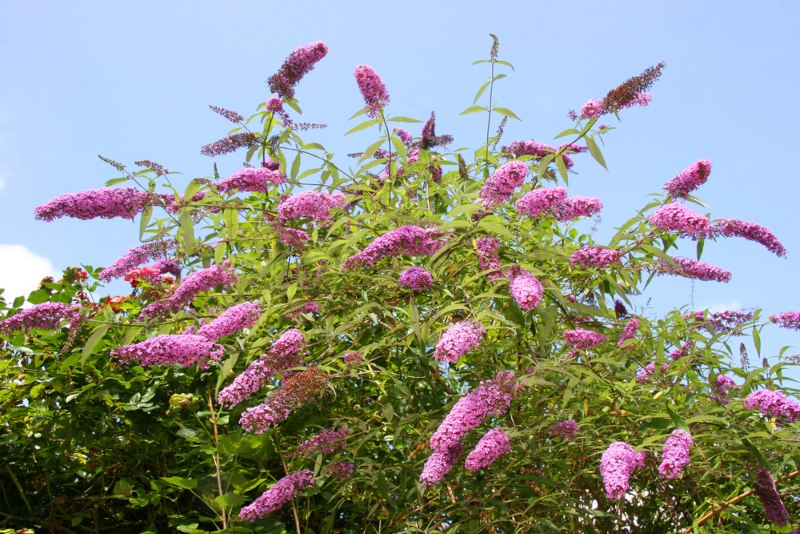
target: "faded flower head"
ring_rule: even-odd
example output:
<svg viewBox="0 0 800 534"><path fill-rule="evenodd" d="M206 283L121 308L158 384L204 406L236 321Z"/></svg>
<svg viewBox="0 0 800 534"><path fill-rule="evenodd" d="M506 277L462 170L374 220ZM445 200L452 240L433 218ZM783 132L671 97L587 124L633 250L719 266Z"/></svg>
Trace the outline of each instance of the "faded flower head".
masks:
<svg viewBox="0 0 800 534"><path fill-rule="evenodd" d="M573 441L580 429L579 425L573 420L569 419L550 426L549 435L555 438L560 438L565 442Z"/></svg>
<svg viewBox="0 0 800 534"><path fill-rule="evenodd" d="M765 513L771 522L778 526L785 526L788 522L788 515L780 494L776 488L775 483L771 474L767 469L761 467L756 472L754 478L755 478L754 491L764 506Z"/></svg>
<svg viewBox="0 0 800 534"><path fill-rule="evenodd" d="M324 58L328 51L327 45L321 41L308 44L297 49L288 56L280 68L278 72L270 77L267 82L271 91L283 98L293 98L295 94L294 88L306 74L312 70L318 61Z"/></svg>

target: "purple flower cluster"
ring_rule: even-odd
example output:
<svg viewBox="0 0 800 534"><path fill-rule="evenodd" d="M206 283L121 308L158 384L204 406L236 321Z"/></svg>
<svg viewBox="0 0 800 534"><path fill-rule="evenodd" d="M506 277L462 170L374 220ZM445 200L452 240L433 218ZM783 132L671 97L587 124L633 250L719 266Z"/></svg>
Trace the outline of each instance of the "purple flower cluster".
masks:
<svg viewBox="0 0 800 534"><path fill-rule="evenodd" d="M591 217L596 215L602 210L603 206L600 200L593 197L578 196L568 198L559 206L553 210L554 215L556 219L563 222L573 220L582 217Z"/></svg>
<svg viewBox="0 0 800 534"><path fill-rule="evenodd" d="M544 293L544 289L540 281L533 275L527 271L517 266L514 266L508 270L509 285L510 293L521 309L526 310L535 309L539 304Z"/></svg>
<svg viewBox="0 0 800 534"><path fill-rule="evenodd" d="M35 216L37 220L51 221L57 218L70 217L86 220L97 218L104 218L108 219L119 217L131 219L152 203L152 195L133 188L103 188L95 190L89 190L61 195L47 203L35 208Z"/></svg>
<svg viewBox="0 0 800 534"><path fill-rule="evenodd" d="M433 357L440 361L452 363L456 363L458 359L472 349L478 347L486 331L479 322L463 321L450 326L444 333L437 344Z"/></svg>
<svg viewBox="0 0 800 534"><path fill-rule="evenodd" d="M268 78L268 84L271 91L283 98L293 98L295 93L294 88L306 74L312 70L317 62L324 58L328 51L327 45L322 42L315 42L298 48L287 57L277 73Z"/></svg>
<svg viewBox="0 0 800 534"><path fill-rule="evenodd" d="M667 183L664 188L668 193L674 197L685 197L691 192L707 181L709 175L712 169L711 163L705 159L701 159L696 162L682 171L674 178Z"/></svg>
<svg viewBox="0 0 800 534"><path fill-rule="evenodd" d="M786 249L772 232L766 228L762 226L752 222L736 219L722 219L715 224L715 231L726 237L735 236L759 243L764 246L771 252L780 257L784 257L788 254Z"/></svg>
<svg viewBox="0 0 800 534"><path fill-rule="evenodd" d="M335 462L327 465L325 468L326 472L332 477L342 481L349 479L355 472L355 465L350 462Z"/></svg>
<svg viewBox="0 0 800 534"><path fill-rule="evenodd" d="M399 283L415 292L420 292L428 290L433 285L433 279L430 273L421 267L412 267L401 271L399 278Z"/></svg>
<svg viewBox="0 0 800 534"><path fill-rule="evenodd" d="M662 451L662 462L659 467L659 473L667 479L673 479L679 477L689 463L690 459L689 449L694 443L690 434L684 430L680 429L675 429L665 441Z"/></svg>
<svg viewBox="0 0 800 534"><path fill-rule="evenodd" d="M651 362L648 364L637 373L635 379L637 383L641 384L645 384L649 382L651 376L655 371L655 362Z"/></svg>
<svg viewBox="0 0 800 534"><path fill-rule="evenodd" d="M239 513L239 517L245 521L254 522L270 513L278 510L293 499L296 493L314 484L314 475L312 471L308 470L303 470L288 475L282 478L266 491L252 503L242 508Z"/></svg>
<svg viewBox="0 0 800 534"><path fill-rule="evenodd" d="M783 313L770 315L770 321L776 324L780 327L789 329L800 330L800 312L781 312Z"/></svg>
<svg viewBox="0 0 800 534"><path fill-rule="evenodd" d="M475 244L479 265L482 271L492 271L487 274L487 278L492 281L502 277L502 268L497 251L500 247L500 243L495 237L487 236L476 239Z"/></svg>
<svg viewBox="0 0 800 534"><path fill-rule="evenodd" d="M229 308L208 324L202 326L197 332L198 335L202 335L210 340L215 341L222 337L225 337L245 328L253 326L260 316L262 311L256 300L238 304Z"/></svg>
<svg viewBox="0 0 800 534"><path fill-rule="evenodd" d="M500 166L485 183L480 193L480 197L484 208L494 207L508 200L511 196L516 188L522 185L528 173L527 165L523 162L519 161L510 161Z"/></svg>
<svg viewBox="0 0 800 534"><path fill-rule="evenodd" d="M277 226L275 228L279 240L288 247L302 250L310 237L307 233L301 230L287 227Z"/></svg>
<svg viewBox="0 0 800 534"><path fill-rule="evenodd" d="M780 494L777 490L771 473L766 468L759 468L755 474L755 478L754 491L764 506L765 513L771 522L778 526L785 526L788 522L788 515Z"/></svg>
<svg viewBox="0 0 800 534"><path fill-rule="evenodd" d="M595 347L606 341L606 337L600 333L580 328L578 329L568 330L563 333L563 340L575 348L587 350Z"/></svg>
<svg viewBox="0 0 800 534"><path fill-rule="evenodd" d="M355 68L354 73L359 89L364 99L366 105L365 110L367 116L374 118L378 117L384 107L389 104L390 100L388 92L382 80L372 67L365 65L360 65Z"/></svg>
<svg viewBox="0 0 800 534"><path fill-rule="evenodd" d="M597 118L611 111L610 109L606 109L602 104L603 100L596 98L587 101L581 108L582 118L587 119ZM635 106L647 106L652 100L651 95L645 91L640 91L634 98L620 106L619 109L627 108Z"/></svg>
<svg viewBox="0 0 800 534"><path fill-rule="evenodd" d="M737 389L739 387L730 377L723 375L717 375L714 387L716 394L716 399L723 404L730 402L729 395L732 389Z"/></svg>
<svg viewBox="0 0 800 534"><path fill-rule="evenodd" d="M662 207L655 211L649 220L654 227L662 231L669 232L678 232L683 235L696 239L705 238L711 236L713 232L708 218L695 212L682 204L673 202Z"/></svg>
<svg viewBox="0 0 800 534"><path fill-rule="evenodd" d="M326 223L332 220L330 210L334 208L343 206L344 198L342 193L329 194L318 191L306 191L290 196L282 201L277 208L278 217L280 222L284 222L289 219L293 219L307 217L312 219L318 223Z"/></svg>
<svg viewBox="0 0 800 534"><path fill-rule="evenodd" d="M591 267L596 267L600 268L608 266L618 262L621 254L618 250L593 247L584 247L575 251L570 258L570 263L572 266Z"/></svg>
<svg viewBox="0 0 800 534"><path fill-rule="evenodd" d="M633 338L641 325L641 320L637 317L631 317L626 324L623 329L621 333L620 338L618 342L618 346L622 346L626 341Z"/></svg>
<svg viewBox="0 0 800 534"><path fill-rule="evenodd" d="M430 455L423 468L420 478L420 482L423 487L430 487L442 481L452 468L463 450L462 444L459 442L442 452L434 452Z"/></svg>
<svg viewBox="0 0 800 534"><path fill-rule="evenodd" d="M68 319L71 326L75 326L80 320L80 315L78 311L63 303L51 302L46 302L35 305L20 312L13 316L0 321L0 334L7 334L11 332L20 330L43 329L54 329L58 327L63 319Z"/></svg>
<svg viewBox="0 0 800 534"><path fill-rule="evenodd" d="M344 440L348 434L347 428L340 428L337 430L332 430L328 429L324 430L305 441L297 448L297 454L305 456L309 456L319 453L327 455L333 454L343 449L346 445Z"/></svg>
<svg viewBox="0 0 800 534"><path fill-rule="evenodd" d="M694 319L695 321L702 322L711 329L717 332L724 332L722 331L732 332L743 325L752 322L754 315L752 312L748 312L725 310L726 311L708 313L701 311L689 312L684 316L688 319Z"/></svg>
<svg viewBox="0 0 800 534"><path fill-rule="evenodd" d="M298 315L306 313L320 313L318 301L311 301L307 303L296 309L286 313L286 317L290 319L295 319Z"/></svg>
<svg viewBox="0 0 800 534"><path fill-rule="evenodd" d="M247 167L238 171L229 177L216 183L215 186L216 190L222 193L229 193L233 190L255 192L266 192L268 188L269 184L276 185L280 185L286 182L286 178L280 172L264 167L255 168Z"/></svg>
<svg viewBox="0 0 800 534"><path fill-rule="evenodd" d="M380 259L399 256L403 254L416 255L432 255L445 244L439 238L443 235L442 231L433 228L427 229L416 226L407 225L398 228L378 237L361 252L348 258L343 265L346 270L359 266L373 267Z"/></svg>
<svg viewBox="0 0 800 534"><path fill-rule="evenodd" d="M166 301L150 304L141 311L141 317L152 317L178 309L189 304L199 292L210 290L219 285L228 288L236 281L236 275L231 269L218 265L214 265L210 267L192 272L183 279L180 285Z"/></svg>
<svg viewBox="0 0 800 534"><path fill-rule="evenodd" d="M351 366L355 366L361 363L363 356L360 352L356 351L352 351L344 354L343 359L346 365Z"/></svg>
<svg viewBox="0 0 800 534"><path fill-rule="evenodd" d="M617 500L622 498L629 489L631 475L638 469L644 467L645 453L635 451L632 446L624 442L615 442L610 445L603 454L601 459L600 470L606 492L607 498Z"/></svg>
<svg viewBox="0 0 800 534"><path fill-rule="evenodd" d="M146 243L132 248L126 253L100 272L99 276L102 280L106 281L123 276L133 269L152 259L161 258L167 255L168 251L175 247L175 242L171 240L160 240ZM163 272L171 272L166 269L159 268L161 266L153 265Z"/></svg>
<svg viewBox="0 0 800 534"><path fill-rule="evenodd" d="M220 391L218 395L218 402L222 405L232 405L240 403L258 390L265 383L276 374L290 368L300 366L304 363L303 356L303 350L305 346L305 338L300 330L290 329L283 333L273 344L269 351L250 364L241 374L237 376L231 384Z"/></svg>
<svg viewBox="0 0 800 534"><path fill-rule="evenodd" d="M484 419L490 415L500 415L507 412L518 384L512 371L500 371L494 379L482 381L476 389L459 399L442 422L437 430L430 438L430 447L437 452L446 453L454 447L460 445L461 440L468 432L481 424Z"/></svg>
<svg viewBox="0 0 800 534"><path fill-rule="evenodd" d="M659 273L666 273L704 281L714 281L727 283L731 280L732 273L726 269L707 263L683 257L672 257L672 260L677 264L678 268L673 267L663 260L658 264L657 269Z"/></svg>
<svg viewBox="0 0 800 534"><path fill-rule="evenodd" d="M693 348L693 344L689 342L683 344L681 348L674 349L670 352L670 356L673 361L676 361L688 355L689 351Z"/></svg>
<svg viewBox="0 0 800 534"><path fill-rule="evenodd" d="M519 140L513 142L509 145L501 148L502 152L511 154L516 158L526 155L532 156L538 159L557 153L560 149L570 150L576 152L581 152L586 151L586 147L580 147L576 145L564 145L557 147L532 140ZM567 169L569 169L575 164L569 155L562 153L561 156Z"/></svg>
<svg viewBox="0 0 800 534"><path fill-rule="evenodd" d="M549 433L550 437L556 438L560 438L565 442L573 441L580 429L579 425L573 420L569 419L550 426Z"/></svg>
<svg viewBox="0 0 800 534"><path fill-rule="evenodd" d="M167 273L171 274L176 277L180 276L181 272L181 268L176 260L165 258L156 260L153 264L147 267L159 270L162 274Z"/></svg>
<svg viewBox="0 0 800 534"><path fill-rule="evenodd" d="M202 368L208 368L208 360L219 360L223 353L223 347L204 336L191 334L163 334L138 343L124 346L112 350L111 354L124 363L136 362L142 365L171 365L175 364L185 367L197 364Z"/></svg>
<svg viewBox="0 0 800 534"><path fill-rule="evenodd" d="M516 202L515 207L517 212L526 214L532 217L538 217L544 214L552 214L562 206L567 198L568 192L566 188L556 187L551 187L547 188L538 188L526 194Z"/></svg>
<svg viewBox="0 0 800 534"><path fill-rule="evenodd" d="M792 423L800 419L800 404L787 398L782 392L765 389L752 392L744 401L744 407L751 410L757 409L764 414L775 418L781 421Z"/></svg>
<svg viewBox="0 0 800 534"><path fill-rule="evenodd" d="M250 132L243 132L229 135L219 140L204 146L200 149L202 154L211 157L231 153L241 148L248 148L257 144L261 140L257 134Z"/></svg>
<svg viewBox="0 0 800 534"><path fill-rule="evenodd" d="M511 449L509 438L501 428L493 428L484 435L477 444L473 451L468 455L465 461L465 468L469 470L478 470L482 468L488 467L492 464L503 454L508 453Z"/></svg>

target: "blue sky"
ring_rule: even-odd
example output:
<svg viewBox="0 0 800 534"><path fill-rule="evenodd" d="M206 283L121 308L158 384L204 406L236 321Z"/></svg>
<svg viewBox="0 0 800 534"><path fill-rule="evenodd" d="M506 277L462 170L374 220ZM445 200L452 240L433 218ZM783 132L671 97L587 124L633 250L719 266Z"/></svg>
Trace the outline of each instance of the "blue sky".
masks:
<svg viewBox="0 0 800 534"><path fill-rule="evenodd" d="M210 103L248 114L269 96L265 82L294 48L320 39L329 45L329 54L301 84L297 94L308 121L328 123L330 129L305 136L323 143L347 164L344 154L361 149L370 139L369 134L341 137L350 126L346 119L363 104L351 73L357 64L370 64L383 77L392 96L391 113L425 118L435 109L438 131L455 135L457 147L477 146L486 129L483 116L459 116L487 75L486 68L470 64L488 54L490 31L501 37L500 58L513 62L517 70L497 85L496 99L524 119L507 127L505 140L534 139L545 142L570 125L565 113L663 59L668 65L654 89L652 106L627 110L603 149L610 172L579 156L569 193L599 196L606 206L598 236L607 236L679 171L703 156L715 165L709 182L698 193L715 217L743 218L768 226L790 251L789 259L779 259L755 243L732 239L708 244L703 259L734 271L730 284L659 280L650 293L657 311L694 301L696 307L763 307L767 313L800 309L800 240L796 219L800 206L800 177L791 157L800 146L799 107L800 3L789 0L758 3L738 1L517 1L494 7L489 2L459 1L384 3L370 2L172 1L35 3L0 0L0 65L5 78L0 87L0 284L21 290L44 271L79 264L106 265L136 243L138 225L125 221L35 221L32 209L63 193L98 187L118 173L95 157L100 154L127 164L149 158L189 177L210 176L213 160L200 155L199 147L224 135L230 124L206 109ZM771 331L773 348L783 344L800 345L800 333ZM216 159L223 175L237 171L241 161L237 157ZM695 244L686 242L680 253L693 256Z"/></svg>

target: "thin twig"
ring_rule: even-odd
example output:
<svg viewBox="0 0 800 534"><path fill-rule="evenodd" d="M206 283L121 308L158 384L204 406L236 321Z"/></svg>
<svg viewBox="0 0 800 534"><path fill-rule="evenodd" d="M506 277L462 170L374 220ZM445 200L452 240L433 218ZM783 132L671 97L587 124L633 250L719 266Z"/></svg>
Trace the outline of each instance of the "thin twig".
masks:
<svg viewBox="0 0 800 534"><path fill-rule="evenodd" d="M215 450L213 458L215 466L215 471L217 482L219 496L222 497L224 493L222 487L220 467L218 435L216 414L213 407L213 403L210 388L207 391L208 405L210 410L212 423L214 444ZM227 522L225 506L220 504L221 510L221 518L223 530L227 530Z"/></svg>

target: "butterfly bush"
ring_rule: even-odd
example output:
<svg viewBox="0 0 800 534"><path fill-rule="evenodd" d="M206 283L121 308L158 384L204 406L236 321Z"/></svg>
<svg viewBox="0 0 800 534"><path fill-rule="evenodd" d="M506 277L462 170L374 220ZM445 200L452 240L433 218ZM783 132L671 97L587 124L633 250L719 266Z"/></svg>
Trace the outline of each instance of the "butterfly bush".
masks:
<svg viewBox="0 0 800 534"><path fill-rule="evenodd" d="M484 419L491 415L501 415L507 411L518 387L513 371L500 371L494 379L482 381L477 388L459 399L442 422L435 433L430 437L430 447L436 452L444 453L461 443L461 439L471 430L480 425Z"/></svg>
<svg viewBox="0 0 800 534"><path fill-rule="evenodd" d="M257 391L270 379L276 374L291 368L300 366L304 364L303 353L306 343L304 335L298 329L290 329L285 332L274 342L269 351L250 364L241 374L237 376L231 384L220 391L218 395L218 402L223 405L232 405L237 404L248 398Z"/></svg>
<svg viewBox="0 0 800 534"><path fill-rule="evenodd" d="M608 499L620 500L630 488L630 477L636 470L644 467L646 456L644 452L638 452L630 445L624 442L614 442L606 449L601 458L600 471Z"/></svg>
<svg viewBox="0 0 800 534"><path fill-rule="evenodd" d="M328 455L333 454L345 448L346 444L345 439L348 434L348 428L340 428L336 430L326 429L306 440L297 449L297 454L305 456L310 456L317 453Z"/></svg>
<svg viewBox="0 0 800 534"><path fill-rule="evenodd" d="M633 339L641 324L641 320L637 317L633 317L628 320L621 333L620 338L618 342L618 346L622 346L627 340Z"/></svg>
<svg viewBox="0 0 800 534"><path fill-rule="evenodd" d="M133 188L128 187L124 188L103 188L95 190L89 190L62 195L34 209L36 219L46 221L52 221L58 218L69 217L85 220L100 218L110 219L119 217L128 219L132 219L147 207L153 204L153 196L149 193L143 192Z"/></svg>
<svg viewBox="0 0 800 534"><path fill-rule="evenodd" d="M254 501L240 510L239 515L241 519L249 522L253 522L267 515L280 509L294 498L296 493L314 484L314 475L312 471L308 470L302 470L285 476L278 481Z"/></svg>
<svg viewBox="0 0 800 534"><path fill-rule="evenodd" d="M210 361L219 360L223 354L223 347L204 336L193 334L164 334L141 342L120 347L111 351L111 355L124 363L137 363L141 365L179 365L185 367L197 364L201 368L206 369Z"/></svg>
<svg viewBox="0 0 800 534"><path fill-rule="evenodd" d="M215 187L218 192L225 193L229 193L235 190L246 192L258 192L265 193L268 189L269 185L280 185L286 182L286 178L280 172L264 167L258 168L245 168L238 171L229 177L216 183Z"/></svg>
<svg viewBox="0 0 800 534"><path fill-rule="evenodd" d="M694 443L694 441L689 433L681 429L675 429L666 440L663 446L662 453L662 462L658 468L661 475L668 479L673 479L681 476L684 470L688 465L690 461L690 456L689 449Z"/></svg>
<svg viewBox="0 0 800 534"><path fill-rule="evenodd" d="M658 263L657 272L676 275L688 278L704 281L714 281L726 283L730 281L732 273L725 269L708 263L682 257L671 257L677 267L671 265L663 259Z"/></svg>
<svg viewBox="0 0 800 534"><path fill-rule="evenodd" d="M459 358L471 350L478 347L486 331L479 322L463 321L450 326L442 335L437 344L433 357L440 361L452 363L456 363Z"/></svg>
<svg viewBox="0 0 800 534"><path fill-rule="evenodd" d="M716 399L723 404L726 404L730 402L729 395L732 390L738 389L738 385L730 377L723 375L718 375L715 380L714 387L716 395Z"/></svg>
<svg viewBox="0 0 800 534"><path fill-rule="evenodd" d="M440 238L444 235L442 231L435 229L427 229L416 226L407 225L398 228L378 237L361 252L348 258L343 265L346 270L358 267L372 267L381 259L399 256L405 254L414 256L419 255L432 255L445 244Z"/></svg>
<svg viewBox="0 0 800 534"><path fill-rule="evenodd" d="M667 183L664 188L668 193L674 197L686 197L690 193L706 182L712 169L711 163L705 159L701 159L696 162L682 171L674 178Z"/></svg>
<svg viewBox="0 0 800 534"><path fill-rule="evenodd" d="M771 522L778 526L784 526L788 524L788 514L780 494L776 488L774 480L770 472L766 469L762 467L756 470L754 477L755 481L753 490L764 506L765 513Z"/></svg>
<svg viewBox="0 0 800 534"><path fill-rule="evenodd" d="M606 267L619 262L621 254L619 250L608 249L596 247L584 247L575 251L571 256L569 261L571 265L585 267L595 267L599 268Z"/></svg>
<svg viewBox="0 0 800 534"><path fill-rule="evenodd" d="M485 183L480 193L480 197L484 207L495 207L507 201L512 195L515 189L522 185L528 173L527 165L523 162L519 161L510 161L500 166Z"/></svg>
<svg viewBox="0 0 800 534"><path fill-rule="evenodd" d="M656 210L650 218L650 223L656 228L665 232L675 232L696 239L705 238L711 236L713 232L708 218L695 212L683 205L678 203L670 203Z"/></svg>
<svg viewBox="0 0 800 534"><path fill-rule="evenodd" d="M510 291L512 296L522 310L531 310L536 308L541 301L544 291L542 284L536 277L522 268L515 266L510 269L508 274Z"/></svg>
<svg viewBox="0 0 800 534"><path fill-rule="evenodd" d="M463 451L462 443L458 442L453 445L442 452L434 451L425 462L419 481L423 487L430 487L442 481L447 474L451 471L460 455Z"/></svg>
<svg viewBox="0 0 800 534"><path fill-rule="evenodd" d="M257 301L246 301L229 308L212 321L198 329L197 334L205 337L213 341L232 334L246 328L253 326L260 316L262 311Z"/></svg>
<svg viewBox="0 0 800 534"><path fill-rule="evenodd" d="M152 259L157 259L167 261L165 257L176 245L174 240L158 240L133 247L126 253L100 272L99 278L105 281L109 281L123 276L131 270ZM155 264L154 267L159 269L163 272L172 272L161 265Z"/></svg>
<svg viewBox="0 0 800 534"><path fill-rule="evenodd" d="M275 230L279 240L288 247L303 250L307 242L311 237L304 231L297 229L286 227L277 226Z"/></svg>
<svg viewBox="0 0 800 534"><path fill-rule="evenodd" d="M637 383L641 384L645 384L649 382L650 378L655 372L655 362L650 362L637 373L635 379Z"/></svg>
<svg viewBox="0 0 800 534"><path fill-rule="evenodd" d="M792 423L800 419L800 404L787 398L782 392L768 389L762 389L753 392L747 396L744 402L744 408L751 410L758 409L761 413L775 418L782 422Z"/></svg>
<svg viewBox="0 0 800 534"><path fill-rule="evenodd" d="M549 187L547 188L537 188L521 197L515 204L515 208L518 213L522 213L535 218L552 211L564 205L568 195L567 189L560 187Z"/></svg>
<svg viewBox="0 0 800 534"><path fill-rule="evenodd" d="M336 462L329 464L325 467L325 471L332 477L342 481L346 480L352 477L356 470L355 465L351 462Z"/></svg>
<svg viewBox="0 0 800 534"><path fill-rule="evenodd" d="M540 159L561 151L560 155L564 162L566 168L569 169L573 167L574 163L573 159L564 151L581 152L586 151L586 147L574 145L564 145L557 147L532 140L519 140L513 142L509 145L501 148L501 152L512 154L515 159L527 155Z"/></svg>
<svg viewBox="0 0 800 534"><path fill-rule="evenodd" d="M320 60L325 57L328 51L327 45L323 42L319 41L301 47L297 49L288 56L277 73L271 76L268 80L268 84L271 91L284 99L293 98L295 94L295 87L306 74L311 71Z"/></svg>
<svg viewBox="0 0 800 534"><path fill-rule="evenodd" d="M288 219L310 218L319 223L327 223L333 220L330 213L331 209L343 206L344 198L342 193L329 194L317 191L305 191L293 195L283 200L279 205L277 210L279 221L284 224Z"/></svg>
<svg viewBox="0 0 800 534"><path fill-rule="evenodd" d="M712 330L716 332L723 332L736 333L736 330L743 326L752 322L754 318L753 312L726 310L718 312L699 311L689 312L684 316L688 319L692 319L699 323L703 323Z"/></svg>
<svg viewBox="0 0 800 534"><path fill-rule="evenodd" d="M218 286L229 288L237 279L235 272L226 266L218 265L213 265L210 267L197 270L186 276L172 295L165 301L157 302L149 305L142 310L141 317L146 318L156 316L170 311L174 311L191 303L194 298L201 292L210 290Z"/></svg>
<svg viewBox="0 0 800 534"><path fill-rule="evenodd" d="M0 334L7 334L14 331L25 330L30 330L35 328L42 329L54 329L59 327L63 320L67 320L71 327L76 326L82 320L78 310L66 304L53 302L44 302L21 311L15 315L0 321Z"/></svg>
<svg viewBox="0 0 800 534"><path fill-rule="evenodd" d="M593 197L578 196L568 198L552 210L556 219L563 222L570 221L582 217L592 217L600 213L603 207L602 202L598 199Z"/></svg>
<svg viewBox="0 0 800 534"><path fill-rule="evenodd" d="M373 68L367 65L360 65L355 68L354 73L358 86L366 104L365 109L367 116L374 118L379 116L385 106L390 103L390 98L385 85Z"/></svg>
<svg viewBox="0 0 800 534"><path fill-rule="evenodd" d="M580 429L578 423L571 419L569 419L550 426L549 431L549 436L562 439L562 441L567 442L574 440Z"/></svg>
<svg viewBox="0 0 800 534"><path fill-rule="evenodd" d="M484 435L477 444L473 451L468 455L465 461L465 468L469 470L477 470L488 467L494 463L501 455L509 452L511 448L509 439L505 432L500 428L493 428Z"/></svg>
<svg viewBox="0 0 800 534"><path fill-rule="evenodd" d="M715 225L714 230L718 233L726 237L735 236L759 243L765 247L771 252L780 257L785 257L787 254L787 250L780 242L774 234L766 228L755 223L738 219L725 219L718 221Z"/></svg>
<svg viewBox="0 0 800 534"><path fill-rule="evenodd" d="M594 348L606 341L606 337L600 333L579 328L579 329L568 330L563 333L563 340L576 349L582 349L586 350Z"/></svg>
<svg viewBox="0 0 800 534"><path fill-rule="evenodd" d="M475 240L475 248L478 256L479 266L482 271L491 271L486 275L490 281L494 281L502 277L502 268L497 251L500 247L500 243L494 236L485 236Z"/></svg>
<svg viewBox="0 0 800 534"><path fill-rule="evenodd" d="M800 312L781 312L783 313L770 315L770 321L775 324L783 328L798 330L800 330Z"/></svg>
<svg viewBox="0 0 800 534"><path fill-rule="evenodd" d="M421 292L425 291L431 287L433 283L433 279L430 273L421 267L412 267L401 271L399 278L399 283L415 292Z"/></svg>

